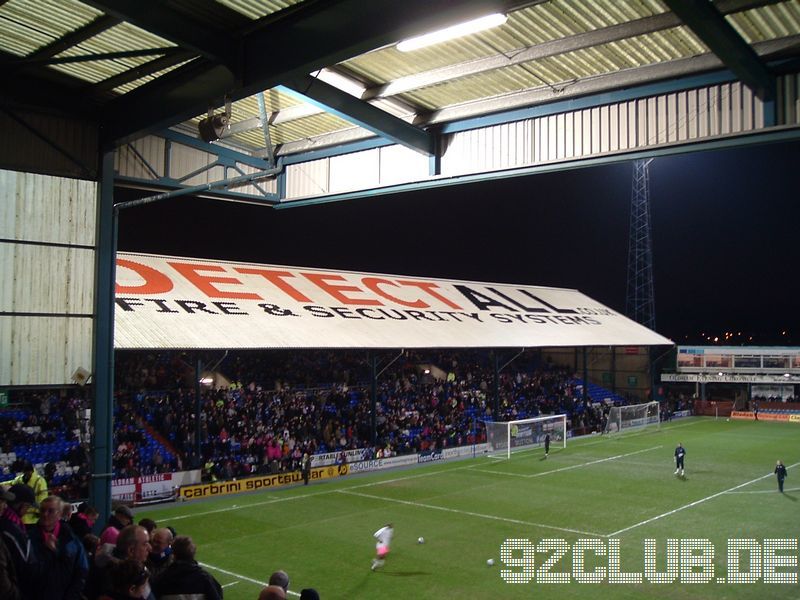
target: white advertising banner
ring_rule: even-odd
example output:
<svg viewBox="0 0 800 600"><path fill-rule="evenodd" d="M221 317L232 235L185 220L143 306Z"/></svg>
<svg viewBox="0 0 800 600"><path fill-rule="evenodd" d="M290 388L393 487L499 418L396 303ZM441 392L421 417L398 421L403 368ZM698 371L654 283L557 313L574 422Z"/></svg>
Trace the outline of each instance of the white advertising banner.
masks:
<svg viewBox="0 0 800 600"><path fill-rule="evenodd" d="M111 492L112 500L124 502L138 503L160 498L168 497L174 494L179 486L198 482L200 478L200 470L158 474L112 480Z"/></svg>
<svg viewBox="0 0 800 600"><path fill-rule="evenodd" d="M327 466L336 464L341 454L341 451L337 452L332 452L328 453L314 454L312 458L312 464L316 467ZM345 451L347 462L350 463L363 460L366 449L351 449Z"/></svg>
<svg viewBox="0 0 800 600"><path fill-rule="evenodd" d="M411 454L394 457L369 460L353 463L349 465L350 473L373 471L394 467L414 465L418 464L418 454Z"/></svg>
<svg viewBox="0 0 800 600"><path fill-rule="evenodd" d="M671 341L575 290L521 285L474 282L160 256L120 252L117 256L115 328L115 346L120 349L179 348L340 348L515 347L672 345Z"/></svg>

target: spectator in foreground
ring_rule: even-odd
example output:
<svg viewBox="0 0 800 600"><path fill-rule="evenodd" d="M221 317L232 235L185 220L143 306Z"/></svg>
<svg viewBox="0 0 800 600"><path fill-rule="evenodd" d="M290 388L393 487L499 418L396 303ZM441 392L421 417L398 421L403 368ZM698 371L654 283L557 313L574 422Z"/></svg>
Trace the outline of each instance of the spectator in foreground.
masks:
<svg viewBox="0 0 800 600"><path fill-rule="evenodd" d="M11 600L21 600L21 594L18 584L16 571L12 557L4 542L0 539L0 598ZM15 500L15 496L0 486L0 516L7 509L7 503Z"/></svg>
<svg viewBox="0 0 800 600"><path fill-rule="evenodd" d="M145 564L154 579L170 565L173 561L173 554L172 545L174 537L171 530L166 528L158 528L153 531L150 538L151 550Z"/></svg>
<svg viewBox="0 0 800 600"><path fill-rule="evenodd" d="M145 528L150 536L152 537L153 532L157 529L157 523L153 520L149 518L142 518L138 523L138 525ZM151 576L152 579L152 573Z"/></svg>
<svg viewBox="0 0 800 600"><path fill-rule="evenodd" d="M143 565L151 549L147 532L144 528L137 525L129 525L119 532L116 545L109 556L106 545L98 551L93 568L87 583L87 591L86 596L91 600L98 598L114 590L113 573L116 566L127 560L135 560Z"/></svg>
<svg viewBox="0 0 800 600"><path fill-rule="evenodd" d="M127 506L120 505L114 509L113 513L109 518L107 525L100 535L101 544L116 544L119 535L122 529L132 524L134 519L133 511Z"/></svg>
<svg viewBox="0 0 800 600"><path fill-rule="evenodd" d="M207 600L222 600L223 594L221 586L212 575L199 566L195 558L196 546L189 536L179 536L173 541L172 548L173 562L153 580L153 592L158 599L167 596L192 597L201 597Z"/></svg>
<svg viewBox="0 0 800 600"><path fill-rule="evenodd" d="M68 526L60 520L63 510L63 502L58 496L50 496L41 501L38 522L29 531L33 555L43 570L44 576L39 578L36 595L29 597L44 600L78 600L82 594L88 571L88 564L83 545Z"/></svg>
<svg viewBox="0 0 800 600"><path fill-rule="evenodd" d="M98 511L95 507L84 502L79 507L77 512L73 513L69 520L70 527L79 539L83 540L86 535L92 534L94 525L99 515Z"/></svg>
<svg viewBox="0 0 800 600"><path fill-rule="evenodd" d="M289 577L287 573L283 570L280 570L273 572L269 579L268 585L275 585L279 586L283 588L284 592L288 592L289 582Z"/></svg>
<svg viewBox="0 0 800 600"><path fill-rule="evenodd" d="M12 481L12 486L18 484L23 484L29 487L33 490L35 501L30 508L21 519L25 525L31 525L37 523L38 519L38 503L44 500L48 495L48 488L46 480L37 472L30 461L24 461L22 469L24 471Z"/></svg>
<svg viewBox="0 0 800 600"><path fill-rule="evenodd" d="M283 588L277 585L269 585L262 589L259 595L258 600L286 600L286 593Z"/></svg>
<svg viewBox="0 0 800 600"><path fill-rule="evenodd" d="M149 574L142 562L130 558L113 565L111 572L111 589L97 600L127 600L132 599L141 600L152 596L149 583Z"/></svg>
<svg viewBox="0 0 800 600"><path fill-rule="evenodd" d="M0 537L7 550L16 575L21 596L26 599L34 597L37 584L42 575L39 565L32 557L29 537L22 520L31 507L36 505L34 492L29 486L22 484L14 484L8 490L8 497L14 498L7 500L7 505L0 518Z"/></svg>

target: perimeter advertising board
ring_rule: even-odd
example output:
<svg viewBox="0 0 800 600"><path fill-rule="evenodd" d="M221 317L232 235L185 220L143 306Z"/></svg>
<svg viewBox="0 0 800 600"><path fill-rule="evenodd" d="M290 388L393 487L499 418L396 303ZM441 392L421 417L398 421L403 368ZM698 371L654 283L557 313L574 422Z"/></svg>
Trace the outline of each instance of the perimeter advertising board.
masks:
<svg viewBox="0 0 800 600"><path fill-rule="evenodd" d="M179 489L179 496L184 499L194 499L211 497L282 487L302 483L302 476L299 471L225 481L213 482L195 485L184 486ZM315 481L344 476L349 473L349 465L340 465L315 468L311 468L310 480Z"/></svg>

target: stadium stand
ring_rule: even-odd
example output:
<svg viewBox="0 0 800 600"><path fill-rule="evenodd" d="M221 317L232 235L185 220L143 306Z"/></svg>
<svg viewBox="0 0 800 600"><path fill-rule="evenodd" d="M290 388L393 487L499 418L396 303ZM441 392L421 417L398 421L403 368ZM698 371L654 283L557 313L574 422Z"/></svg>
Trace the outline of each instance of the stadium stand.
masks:
<svg viewBox="0 0 800 600"><path fill-rule="evenodd" d="M202 357L202 364L215 364L232 384L220 389L201 387L201 455L194 446L195 416L194 379L196 371L185 355L177 352L123 352L117 356L113 468L115 478L161 473L203 466L205 479L228 479L254 473L271 473L297 470L302 455L365 448L365 458L382 457L485 442L484 420L492 420L492 382L494 374L488 354L477 351L452 351L408 352L389 366L379 379L376 444L371 444L369 366L363 352L242 352ZM0 411L0 428L4 441L0 461L0 482L14 477L21 460L30 460L43 475L48 464L50 485L68 499L84 498L89 473L86 425L80 421L89 403L76 394L44 392L19 394L14 408ZM595 384L587 385L588 401L582 399L584 382L565 369L546 364L539 355L525 353L500 374L500 420L516 420L554 413L567 413L574 435L600 430L608 405L626 403L625 399ZM436 376L420 365L433 366Z"/></svg>

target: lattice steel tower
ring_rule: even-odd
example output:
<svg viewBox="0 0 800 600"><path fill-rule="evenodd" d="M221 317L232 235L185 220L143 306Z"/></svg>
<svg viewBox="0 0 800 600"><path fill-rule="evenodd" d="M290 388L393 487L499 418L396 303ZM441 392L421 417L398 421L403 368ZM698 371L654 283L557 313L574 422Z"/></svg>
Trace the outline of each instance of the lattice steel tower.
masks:
<svg viewBox="0 0 800 600"><path fill-rule="evenodd" d="M651 231L649 180L649 165L652 159L634 161L629 238L626 313L629 318L655 331L655 310L653 265Z"/></svg>

